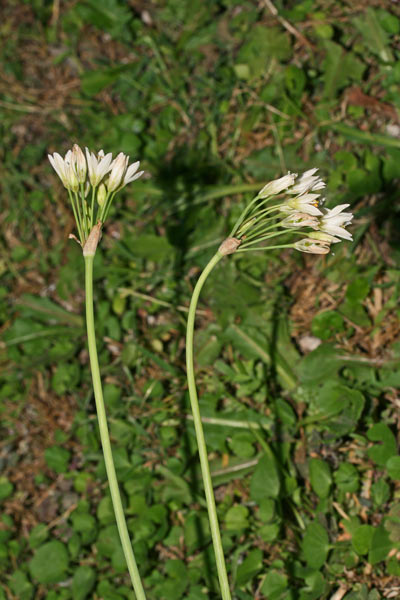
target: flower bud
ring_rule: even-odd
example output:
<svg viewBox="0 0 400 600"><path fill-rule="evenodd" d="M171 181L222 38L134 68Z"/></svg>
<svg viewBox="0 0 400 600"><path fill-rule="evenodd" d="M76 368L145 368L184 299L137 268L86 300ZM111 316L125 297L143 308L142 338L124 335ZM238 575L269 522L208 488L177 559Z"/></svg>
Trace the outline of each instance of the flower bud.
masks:
<svg viewBox="0 0 400 600"><path fill-rule="evenodd" d="M319 223L317 218L308 214L299 212L291 214L281 221L280 226L288 228L293 228L310 227L314 229L318 229Z"/></svg>
<svg viewBox="0 0 400 600"><path fill-rule="evenodd" d="M309 234L310 238L330 243L337 243L341 241L340 239L332 235L320 231L316 231Z"/></svg>
<svg viewBox="0 0 400 600"><path fill-rule="evenodd" d="M330 243L321 241L314 239L308 238L304 238L295 243L294 247L301 252L317 254L325 254L329 253L330 247Z"/></svg>
<svg viewBox="0 0 400 600"><path fill-rule="evenodd" d="M77 177L80 184L84 183L86 179L87 165L85 157L82 151L78 145L74 144L72 152L72 163L74 166Z"/></svg>
<svg viewBox="0 0 400 600"><path fill-rule="evenodd" d="M72 191L76 193L79 189L79 182L73 165L71 161L66 164L66 183L67 181L66 187Z"/></svg>
<svg viewBox="0 0 400 600"><path fill-rule="evenodd" d="M242 235L257 221L256 217L253 217L245 222L241 225L237 232L237 235Z"/></svg>
<svg viewBox="0 0 400 600"><path fill-rule="evenodd" d="M278 179L272 181L265 185L259 193L258 197L262 199L272 195L276 195L286 190L293 185L296 178L298 174L292 174L288 173L288 174Z"/></svg>
<svg viewBox="0 0 400 600"><path fill-rule="evenodd" d="M105 204L107 197L107 190L105 185L103 184L102 183L99 187L97 194L97 201L100 207L103 207L104 203Z"/></svg>

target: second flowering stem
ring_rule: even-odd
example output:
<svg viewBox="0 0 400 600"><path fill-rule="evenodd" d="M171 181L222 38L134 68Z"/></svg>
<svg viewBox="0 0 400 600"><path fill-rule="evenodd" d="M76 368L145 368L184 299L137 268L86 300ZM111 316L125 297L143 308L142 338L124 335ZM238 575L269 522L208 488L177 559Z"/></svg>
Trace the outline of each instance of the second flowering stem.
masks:
<svg viewBox="0 0 400 600"><path fill-rule="evenodd" d="M225 600L231 600L231 596L222 544L213 489L203 428L200 412L194 373L193 346L194 328L197 304L201 290L208 276L217 263L223 258L223 254L217 251L206 266L198 280L193 293L190 304L187 325L186 348L186 359L188 387L199 454L202 475L206 499L211 532L222 599Z"/></svg>

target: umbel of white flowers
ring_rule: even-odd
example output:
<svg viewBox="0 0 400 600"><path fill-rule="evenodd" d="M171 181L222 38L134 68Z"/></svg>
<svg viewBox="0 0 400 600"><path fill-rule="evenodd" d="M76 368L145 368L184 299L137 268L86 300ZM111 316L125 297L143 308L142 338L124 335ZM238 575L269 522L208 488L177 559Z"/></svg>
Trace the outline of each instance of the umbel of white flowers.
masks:
<svg viewBox="0 0 400 600"><path fill-rule="evenodd" d="M72 149L67 152L64 158L58 153L48 156L50 162L68 192L77 226L80 244L84 246L88 239L91 231L97 226L98 232L107 217L114 197L121 189L141 176L144 171L138 171L141 162L137 161L129 165L129 156L120 152L114 160L111 153L105 154L102 149L96 154L85 148L85 154L76 143Z"/></svg>
<svg viewBox="0 0 400 600"><path fill-rule="evenodd" d="M317 254L327 254L330 250L331 244L338 243L343 239L352 241L352 235L346 229L353 219L353 214L344 211L350 204L339 205L332 209L322 208L323 200L319 191L324 189L326 185L322 179L316 175L317 167L307 171L300 176L290 173L265 185L242 212L229 237L219 248L222 254L255 250L269 250L273 248L294 248L302 252ZM269 240L290 233L301 238L294 242L271 246Z"/></svg>

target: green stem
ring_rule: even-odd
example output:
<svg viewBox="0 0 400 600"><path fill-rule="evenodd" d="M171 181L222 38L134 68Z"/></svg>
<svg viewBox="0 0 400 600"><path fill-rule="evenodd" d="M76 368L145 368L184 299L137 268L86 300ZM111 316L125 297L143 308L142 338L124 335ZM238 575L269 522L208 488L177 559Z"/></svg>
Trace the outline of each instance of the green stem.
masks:
<svg viewBox="0 0 400 600"><path fill-rule="evenodd" d="M294 244L282 244L284 245L266 246L265 247L239 248L236 252L236 254L240 252L245 252L262 250L267 251L274 249L287 248L295 248Z"/></svg>
<svg viewBox="0 0 400 600"><path fill-rule="evenodd" d="M109 486L118 529L126 561L137 600L146 600L145 594L134 555L124 515L112 453L103 396L96 344L93 305L93 267L94 255L86 255L85 260L85 280L86 302L86 313L88 344L92 377L100 434Z"/></svg>
<svg viewBox="0 0 400 600"><path fill-rule="evenodd" d="M78 231L79 236L82 246L84 245L85 239L83 231L80 217L79 206L79 204L77 208L75 205L75 201L73 197L72 193L68 188L68 192L73 211Z"/></svg>
<svg viewBox="0 0 400 600"><path fill-rule="evenodd" d="M225 600L231 600L231 596L225 563L221 538L211 477L204 434L202 424L195 381L193 354L193 343L196 309L200 293L204 283L211 271L223 256L218 250L217 252L211 259L203 271L195 287L190 303L187 326L186 347L186 357L188 388L191 404L196 435L206 499L211 532L222 599Z"/></svg>
<svg viewBox="0 0 400 600"><path fill-rule="evenodd" d="M94 212L95 196L96 188L94 185L92 188L91 204L90 213L90 228L92 228L95 222L94 219Z"/></svg>

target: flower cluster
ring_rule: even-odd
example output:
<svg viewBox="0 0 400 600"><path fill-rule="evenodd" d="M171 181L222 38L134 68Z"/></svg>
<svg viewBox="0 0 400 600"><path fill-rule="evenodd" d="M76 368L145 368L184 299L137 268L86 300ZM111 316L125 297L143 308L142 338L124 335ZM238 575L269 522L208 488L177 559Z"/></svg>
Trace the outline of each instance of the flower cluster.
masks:
<svg viewBox="0 0 400 600"><path fill-rule="evenodd" d="M139 161L129 164L129 157L121 152L113 160L112 153L105 154L102 149L96 154L85 148L85 154L76 143L72 149L67 152L64 158L58 153L48 156L50 162L69 194L77 226L80 244L84 245L92 229L96 223L104 223L110 209L115 194L128 184L141 176L144 172L138 170L140 165Z"/></svg>
<svg viewBox="0 0 400 600"><path fill-rule="evenodd" d="M353 214L349 212L343 212L350 204L339 205L332 209L322 208L323 200L320 193L326 185L322 179L316 174L317 168L307 171L298 178L297 174L290 173L265 185L255 198L251 201L237 222L231 234L241 241L239 251L254 249L254 245L289 232L303 237L296 242L273 247L292 247L303 252L318 254L325 254L329 252L331 244L339 242L343 239L352 241L352 235L344 228L352 222ZM256 249L271 249L272 246L263 246Z"/></svg>

